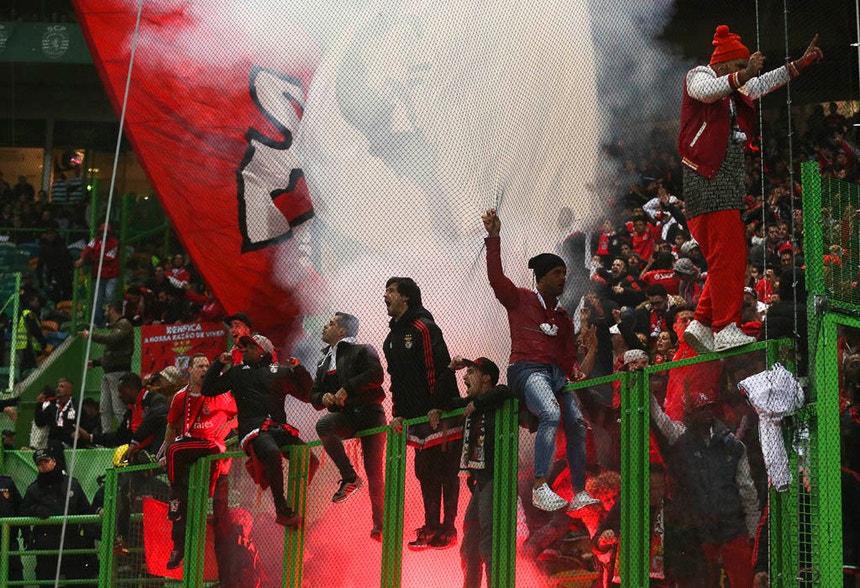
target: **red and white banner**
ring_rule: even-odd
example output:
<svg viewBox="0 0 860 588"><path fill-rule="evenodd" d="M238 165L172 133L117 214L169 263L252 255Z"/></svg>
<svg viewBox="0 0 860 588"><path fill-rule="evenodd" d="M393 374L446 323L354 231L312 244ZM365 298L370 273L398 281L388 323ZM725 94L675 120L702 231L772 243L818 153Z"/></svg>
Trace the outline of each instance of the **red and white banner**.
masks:
<svg viewBox="0 0 860 588"><path fill-rule="evenodd" d="M146 0L138 33L134 36L138 2L126 0L74 0L75 11L107 92L118 114L122 109L132 50L135 54L123 128L186 251L228 313L241 311L251 315L255 328L282 343L300 312L292 285L272 282L272 245L290 238L292 229L314 215L303 173L290 146L303 112L307 89L318 60L317 46L298 25L290 27L286 17L279 17L277 39L267 35L265 22L255 26L262 39L248 33L242 3L228 0L184 1Z"/></svg>
<svg viewBox="0 0 860 588"><path fill-rule="evenodd" d="M167 325L150 325L141 327L141 364L140 373L147 374L162 370L166 366L175 366L183 371L187 369L190 357L197 353L203 353L211 360L226 350L227 340L227 330L224 324L210 322Z"/></svg>

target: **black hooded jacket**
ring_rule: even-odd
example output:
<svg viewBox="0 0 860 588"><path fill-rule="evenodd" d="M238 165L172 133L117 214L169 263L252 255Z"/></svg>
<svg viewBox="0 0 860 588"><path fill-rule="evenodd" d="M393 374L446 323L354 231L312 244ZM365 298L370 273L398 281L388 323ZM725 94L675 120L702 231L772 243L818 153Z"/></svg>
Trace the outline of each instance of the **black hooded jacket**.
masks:
<svg viewBox="0 0 860 588"><path fill-rule="evenodd" d="M436 325L430 312L421 306L408 309L400 319L392 319L389 324L390 331L383 344L383 349L391 379L391 395L393 402L393 416L409 419L424 416L432 409L450 410L452 398L459 396L454 372L448 368L451 358L440 328Z"/></svg>

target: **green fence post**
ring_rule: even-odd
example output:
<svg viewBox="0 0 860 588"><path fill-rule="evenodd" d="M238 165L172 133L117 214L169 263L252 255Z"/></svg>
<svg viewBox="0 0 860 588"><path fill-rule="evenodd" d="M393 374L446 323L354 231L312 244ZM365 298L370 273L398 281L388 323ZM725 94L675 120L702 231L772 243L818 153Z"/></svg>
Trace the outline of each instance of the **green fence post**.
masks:
<svg viewBox="0 0 860 588"><path fill-rule="evenodd" d="M395 433L390 429L387 434L386 453L386 474L383 526L381 588L399 588L401 583L402 563L402 550L404 519L405 488L406 436L405 425L402 433Z"/></svg>
<svg viewBox="0 0 860 588"><path fill-rule="evenodd" d="M105 587L113 585L114 555L113 548L115 537L115 529L118 483L118 469L109 467L105 472L104 502L102 514L102 536L100 546L99 586Z"/></svg>
<svg viewBox="0 0 860 588"><path fill-rule="evenodd" d="M813 569L819 581L817 585L826 587L842 585L842 540L841 453L840 440L837 331L838 316L828 312L823 320L822 337L819 341L820 357L816 365L817 399L815 406L817 427L811 431L812 445L810 453L810 470L812 502L812 524L817 523L818 532L812 535L812 561Z"/></svg>
<svg viewBox="0 0 860 588"><path fill-rule="evenodd" d="M17 343L20 305L21 273L15 273L15 294L12 300L12 312L11 335L11 350L10 355L8 384L7 388L9 392L14 391L14 386L16 381L17 357Z"/></svg>
<svg viewBox="0 0 860 588"><path fill-rule="evenodd" d="M307 498L311 449L307 444L300 445L291 445L289 449L289 468L287 488L287 501L291 508L302 517L302 522L299 526L285 529L283 586L290 588L302 588L305 529L305 522L307 506Z"/></svg>
<svg viewBox="0 0 860 588"><path fill-rule="evenodd" d="M820 315L816 309L816 301L825 295L823 268L823 259L822 204L821 181L818 163L814 161L802 163L802 188L804 244L804 260L806 264L805 278L807 293L807 316L809 333L817 333L820 326ZM810 335L808 344L809 348L809 375L814 376L818 357L816 352L818 340ZM817 392L813 377L811 379L812 395Z"/></svg>
<svg viewBox="0 0 860 588"><path fill-rule="evenodd" d="M206 522L208 509L210 460L206 459L198 459L191 467L189 478L188 500L186 524L186 538L183 583L186 588L197 588L203 585L205 561Z"/></svg>
<svg viewBox="0 0 860 588"><path fill-rule="evenodd" d="M9 563L10 539L10 525L3 522L0 528L0 579L4 579L9 577Z"/></svg>
<svg viewBox="0 0 860 588"><path fill-rule="evenodd" d="M648 504L649 487L648 450L647 440L648 432L649 380L646 372L636 372L622 375L621 382L621 439L621 531L620 552L622 581L626 587L645 588L648 584L650 514Z"/></svg>
<svg viewBox="0 0 860 588"><path fill-rule="evenodd" d="M516 533L518 446L519 437L518 424L518 399L509 399L496 411L496 440L494 454L493 489L493 541L491 567L492 588L514 588L516 583Z"/></svg>
<svg viewBox="0 0 860 588"><path fill-rule="evenodd" d="M799 535L798 517L799 497L798 487L801 482L798 475L798 462L796 453L792 449L791 428L783 428L785 446L788 450L789 467L794 477L793 483L783 492L776 492L772 487L768 493L769 516L766 522L769 530L769 568L771 588L787 588L796 586L799 566L799 551L798 547ZM783 340L770 340L768 344L768 366L779 360Z"/></svg>

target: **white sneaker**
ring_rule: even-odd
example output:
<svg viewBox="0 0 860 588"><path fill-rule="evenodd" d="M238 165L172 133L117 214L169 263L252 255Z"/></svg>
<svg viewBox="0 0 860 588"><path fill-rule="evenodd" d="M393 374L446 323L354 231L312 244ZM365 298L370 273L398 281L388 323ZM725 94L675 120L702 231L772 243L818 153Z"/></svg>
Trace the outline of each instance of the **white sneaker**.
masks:
<svg viewBox="0 0 860 588"><path fill-rule="evenodd" d="M570 504L568 511L576 511L591 505L600 504L600 500L593 497L586 491L582 490L576 494Z"/></svg>
<svg viewBox="0 0 860 588"><path fill-rule="evenodd" d="M540 510L549 511L555 511L564 508L568 503L561 497L551 490L547 483L544 483L536 489L533 489L532 496L533 505Z"/></svg>
<svg viewBox="0 0 860 588"><path fill-rule="evenodd" d="M687 327L684 332L684 341L695 350L697 354L702 355L715 352L714 334L711 328L694 319Z"/></svg>
<svg viewBox="0 0 860 588"><path fill-rule="evenodd" d="M745 334L736 324L732 323L720 330L714 337L714 343L715 351L719 352L756 342L756 338Z"/></svg>

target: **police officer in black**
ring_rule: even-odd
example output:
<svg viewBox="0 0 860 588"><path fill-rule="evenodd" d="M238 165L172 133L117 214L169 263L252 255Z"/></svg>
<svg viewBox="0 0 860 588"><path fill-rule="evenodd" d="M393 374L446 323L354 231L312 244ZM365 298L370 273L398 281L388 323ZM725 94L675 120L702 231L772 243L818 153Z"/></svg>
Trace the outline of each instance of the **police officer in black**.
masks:
<svg viewBox="0 0 860 588"><path fill-rule="evenodd" d="M39 449L34 452L33 458L39 472L35 481L27 488L21 504L21 515L46 519L53 516L63 516L67 493L69 498L69 515L93 514L92 508L77 479L68 477L58 466L56 458L50 449ZM62 559L61 573L68 579L80 579L97 578L98 574L97 560L94 556L80 555L70 556L66 555ZM37 525L32 528L29 541L29 548L36 550L56 550L60 548L61 530L62 526L58 525ZM82 525L67 524L63 549L79 549L93 546L91 536ZM58 555L36 555L35 575L38 580L53 580L56 574Z"/></svg>
<svg viewBox="0 0 860 588"><path fill-rule="evenodd" d="M0 518L7 518L20 516L21 502L21 496L12 478L6 475L0 474ZM23 580L23 569L20 556L9 556L9 575L8 579L11 581L19 581ZM10 534L11 546L11 550L17 551L19 549L18 540L19 528L13 527Z"/></svg>

